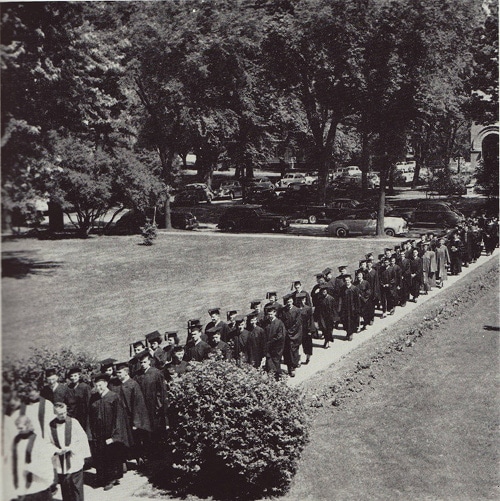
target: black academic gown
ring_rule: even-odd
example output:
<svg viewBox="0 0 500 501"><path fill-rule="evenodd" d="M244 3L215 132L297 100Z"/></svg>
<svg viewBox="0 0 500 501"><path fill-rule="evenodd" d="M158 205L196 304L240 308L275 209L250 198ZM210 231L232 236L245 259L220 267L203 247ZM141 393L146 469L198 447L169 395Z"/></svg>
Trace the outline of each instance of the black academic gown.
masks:
<svg viewBox="0 0 500 501"><path fill-rule="evenodd" d="M166 391L167 389L165 380L161 372L153 366L145 371L143 370L134 378L138 383L143 394L151 428L153 434L164 432L166 425Z"/></svg>
<svg viewBox="0 0 500 501"><path fill-rule="evenodd" d="M220 320L216 323L212 321L207 324L205 328L205 334L208 338L210 336L209 335L208 331L213 328L217 326L221 335L221 340L225 342L227 342L228 341L230 328L227 323L221 320Z"/></svg>
<svg viewBox="0 0 500 501"><path fill-rule="evenodd" d="M313 316L313 311L311 306L305 305L299 308L301 316L302 338L302 347L305 355L312 355L313 342L312 341L312 334L316 331Z"/></svg>
<svg viewBox="0 0 500 501"><path fill-rule="evenodd" d="M122 383L119 389L119 396L125 410L130 426L140 430L151 432L151 426L148 413L141 388L135 380L129 378L128 380Z"/></svg>
<svg viewBox="0 0 500 501"><path fill-rule="evenodd" d="M340 315L342 324L347 336L351 336L356 331L359 326L360 302L359 292L355 286L351 285L350 287L344 286L340 293Z"/></svg>
<svg viewBox="0 0 500 501"><path fill-rule="evenodd" d="M219 356L224 360L230 360L232 355L231 350L229 344L221 340L216 344L210 344L210 354L217 356Z"/></svg>
<svg viewBox="0 0 500 501"><path fill-rule="evenodd" d="M257 326L248 328L248 332L247 353L248 361L253 367L259 368L261 364L262 360L265 355L265 348L266 342L265 333L264 329L257 325Z"/></svg>
<svg viewBox="0 0 500 501"><path fill-rule="evenodd" d="M207 343L203 341L199 341L199 342L190 346L186 348L185 361L194 361L201 362L207 359L210 351L210 347Z"/></svg>
<svg viewBox="0 0 500 501"><path fill-rule="evenodd" d="M280 318L285 326L286 334L284 352L284 360L286 365L291 369L298 367L300 360L299 349L302 342L302 318L300 309L292 305L291 307L285 306L280 313Z"/></svg>
<svg viewBox="0 0 500 501"><path fill-rule="evenodd" d="M43 388L40 394L40 396L53 403L60 402L67 404L68 416L76 418L76 406L75 393L67 384L63 383L59 383L54 391L53 389L48 385Z"/></svg>
<svg viewBox="0 0 500 501"><path fill-rule="evenodd" d="M249 332L245 329L241 330L237 329L231 333L231 337L228 342L229 346L231 350L231 358L236 361L237 364L240 365L248 362L248 348L247 350Z"/></svg>
<svg viewBox="0 0 500 501"><path fill-rule="evenodd" d="M322 331L325 341L333 342L333 330L337 321L339 321L338 308L338 302L330 295L318 297L317 305L314 312L315 318L318 324L318 328Z"/></svg>
<svg viewBox="0 0 500 501"><path fill-rule="evenodd" d="M266 370L277 375L281 374L281 360L283 353L285 341L286 331L284 324L280 319L276 318L272 322L268 322L265 328L265 333L267 342L266 345Z"/></svg>
<svg viewBox="0 0 500 501"><path fill-rule="evenodd" d="M354 283L359 293L360 303L360 314L364 321L365 326L373 320L374 308L373 309L372 293L371 289L370 284L367 280L362 280Z"/></svg>
<svg viewBox="0 0 500 501"><path fill-rule="evenodd" d="M91 395L91 387L86 383L81 380L77 385L71 383L67 386L73 391L75 400L75 419L77 419L82 426L83 430L87 431L88 427L88 417L89 407Z"/></svg>
<svg viewBox="0 0 500 501"><path fill-rule="evenodd" d="M92 394L89 410L89 425L92 443L92 455L97 474L98 481L102 486L117 480L123 476L123 462L126 456L126 448L130 447L133 441L130 427L122 404L118 395L109 390L103 397L98 394ZM106 439L113 439L111 444L106 443Z"/></svg>

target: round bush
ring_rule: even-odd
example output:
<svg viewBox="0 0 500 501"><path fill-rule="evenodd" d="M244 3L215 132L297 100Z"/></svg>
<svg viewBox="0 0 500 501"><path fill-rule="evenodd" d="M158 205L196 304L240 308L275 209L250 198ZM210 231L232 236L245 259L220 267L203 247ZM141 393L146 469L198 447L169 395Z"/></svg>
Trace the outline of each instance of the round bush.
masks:
<svg viewBox="0 0 500 501"><path fill-rule="evenodd" d="M169 418L171 429L172 462L177 489L195 491L202 490L208 494L223 495L231 498L279 494L286 491L296 471L298 460L308 438L308 420L306 408L299 392L251 367L241 368L227 362L215 360L197 364L193 370L171 384L169 391Z"/></svg>

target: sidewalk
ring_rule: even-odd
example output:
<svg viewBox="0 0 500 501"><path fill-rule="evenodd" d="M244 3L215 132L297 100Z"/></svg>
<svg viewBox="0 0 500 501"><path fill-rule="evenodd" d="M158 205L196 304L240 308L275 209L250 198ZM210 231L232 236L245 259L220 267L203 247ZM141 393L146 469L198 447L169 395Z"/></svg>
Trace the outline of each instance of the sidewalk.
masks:
<svg viewBox="0 0 500 501"><path fill-rule="evenodd" d="M368 327L366 331L354 335L352 343L344 340L345 331L339 330L334 331L335 342L326 350L322 348L323 340L315 340L312 358L310 364L301 366L297 371L295 378L288 378L287 381L290 386L296 387L316 374L324 370L341 359L348 353L376 335L405 317L410 312L421 307L444 290L448 289L469 273L493 259L499 260L500 253L496 250L492 256L482 255L479 260L463 270L459 276L449 276L442 289L435 288L428 295L418 297L418 303L407 303L405 308L397 307L394 314L381 320L378 311L374 325ZM148 484L148 479L135 471L129 471L124 476L119 485L105 493L102 488L94 488L86 483L85 488L85 497L87 501L136 501L140 499L149 500L154 498L147 497L146 492L150 491L144 487ZM85 473L86 479L92 479L96 471L92 469ZM62 501L60 490L54 495L54 500ZM169 498L162 495L162 499L179 499L177 498Z"/></svg>

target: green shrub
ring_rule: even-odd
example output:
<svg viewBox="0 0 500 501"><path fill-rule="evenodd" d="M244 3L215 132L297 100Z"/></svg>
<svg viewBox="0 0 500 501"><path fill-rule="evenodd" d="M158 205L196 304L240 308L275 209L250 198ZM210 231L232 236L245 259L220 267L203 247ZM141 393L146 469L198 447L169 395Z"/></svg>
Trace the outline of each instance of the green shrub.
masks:
<svg viewBox="0 0 500 501"><path fill-rule="evenodd" d="M41 349L31 349L25 358L19 359L8 358L2 362L3 393L11 392L15 390L24 401L32 389L41 389L44 384L44 370L50 367L55 368L60 377L61 382L65 380L67 372L72 366L79 366L82 370L82 380L89 382L92 373L98 369L98 365L95 359L83 353L75 353L68 349L57 350Z"/></svg>
<svg viewBox="0 0 500 501"><path fill-rule="evenodd" d="M154 241L157 237L158 233L157 231L157 227L156 223L147 220L143 227L141 227L141 232L143 239L143 244L148 246L153 245Z"/></svg>
<svg viewBox="0 0 500 501"><path fill-rule="evenodd" d="M212 360L199 364L190 372L170 385L168 414L171 427L171 439L174 482L176 490L198 492L232 498L280 494L286 491L296 471L298 460L308 438L308 420L306 408L299 392L251 367L240 368L228 362Z"/></svg>

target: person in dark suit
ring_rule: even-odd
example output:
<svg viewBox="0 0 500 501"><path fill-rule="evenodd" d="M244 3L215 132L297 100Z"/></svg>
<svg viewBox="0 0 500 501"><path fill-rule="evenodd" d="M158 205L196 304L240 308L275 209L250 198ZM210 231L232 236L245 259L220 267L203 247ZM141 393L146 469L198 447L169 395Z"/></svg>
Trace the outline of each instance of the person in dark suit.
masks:
<svg viewBox="0 0 500 501"><path fill-rule="evenodd" d="M247 326L246 328L248 332L247 355L248 361L253 367L260 368L263 359L265 355L265 349L266 341L264 329L258 325L258 316L254 311L247 316Z"/></svg>
<svg viewBox="0 0 500 501"><path fill-rule="evenodd" d="M191 339L189 345L186 346L185 360L189 362L190 361L202 362L202 361L207 359L210 351L210 346L206 342L202 340L202 335L201 330L198 326L194 326L191 333Z"/></svg>
<svg viewBox="0 0 500 501"><path fill-rule="evenodd" d="M323 347L326 349L329 348L330 343L333 343L333 331L339 320L338 309L338 304L332 295L329 294L330 287L326 284L320 285L321 294L317 299L316 307L314 312L315 318L318 324L318 329L322 332L324 339L324 343Z"/></svg>
<svg viewBox="0 0 500 501"><path fill-rule="evenodd" d="M137 465L142 465L145 460L146 452L145 447L148 441L149 436L152 431L148 413L141 388L135 379L130 378L128 362L122 362L116 365L117 376L121 383L118 392L119 397L124 408L129 425L132 431L133 441L133 446L131 447L129 456L137 461Z"/></svg>
<svg viewBox="0 0 500 501"><path fill-rule="evenodd" d="M357 289L359 293L360 303L360 314L363 319L363 329L364 331L371 320L372 309L371 302L371 296L372 292L370 287L370 283L366 280L364 278L363 270L359 269L356 274L357 278L354 285Z"/></svg>
<svg viewBox="0 0 500 501"><path fill-rule="evenodd" d="M185 360L184 361L185 351L183 346L178 345L174 347L172 355L172 360L165 366L164 371L164 376L167 381L171 381L176 378L180 377L188 371L191 364Z"/></svg>
<svg viewBox="0 0 500 501"><path fill-rule="evenodd" d="M340 316L343 327L346 332L346 340L352 341L353 333L357 332L359 326L360 306L359 290L352 284L352 279L351 275L347 274L344 277L344 286L340 292L339 304Z"/></svg>
<svg viewBox="0 0 500 501"><path fill-rule="evenodd" d="M208 310L211 320L205 327L205 334L207 335L207 339L209 338L208 334L208 330L212 328L217 327L221 334L221 338L224 342L228 342L229 332L229 328L226 322L222 321L220 317L220 308L213 308Z"/></svg>
<svg viewBox="0 0 500 501"><path fill-rule="evenodd" d="M76 417L76 406L75 393L67 384L59 382L59 376L55 368L49 368L45 370L45 375L47 383L41 391L40 396L53 403L62 402L66 404L70 417Z"/></svg>
<svg viewBox="0 0 500 501"><path fill-rule="evenodd" d="M284 324L277 316L277 306L273 304L266 308L267 321L265 329L266 341L267 339L265 352L266 360L266 371L277 379L279 379L281 375L281 360L283 353L285 341L286 331Z"/></svg>
<svg viewBox="0 0 500 501"><path fill-rule="evenodd" d="M88 421L88 413L91 394L91 389L90 385L83 381L82 378L81 367L75 366L69 370L68 375L70 382L67 386L74 392L75 404L75 417L79 422L83 429L83 430L87 431Z"/></svg>
<svg viewBox="0 0 500 501"><path fill-rule="evenodd" d="M297 280L292 283L292 290L293 292L291 294L293 298L294 304L297 308L302 303L302 299L299 300L297 297L298 294L305 294L306 299L305 301L307 306L312 306L312 301L310 296L307 292L303 290L302 284L300 280Z"/></svg>
<svg viewBox="0 0 500 501"><path fill-rule="evenodd" d="M158 444L164 439L168 423L166 419L167 395L166 393L167 389L166 382L162 374L159 370L152 366L152 359L149 353L145 351L139 357L141 365L141 370L134 378L138 384L143 394L148 417L151 428L151 434L146 445L149 458L156 456L159 451Z"/></svg>
<svg viewBox="0 0 500 501"><path fill-rule="evenodd" d="M221 335L219 327L214 327L206 331L209 337L209 341L208 343L210 347L209 358L215 358L220 357L224 360L230 360L232 355L230 345L227 343L221 340Z"/></svg>
<svg viewBox="0 0 500 501"><path fill-rule="evenodd" d="M295 371L300 365L300 356L299 351L302 341L302 319L300 310L294 304L294 298L292 294L289 294L283 297L284 305L280 311L279 316L285 327L286 333L284 351L284 360L288 370L289 377L295 377Z"/></svg>
<svg viewBox="0 0 500 501"><path fill-rule="evenodd" d="M126 418L125 411L118 395L108 389L109 375L101 372L95 378L96 393L92 395L89 410L89 421L91 437L93 443L92 454L93 461L96 468L98 482L106 491L118 484L123 475L123 462L126 456L126 449L132 444L132 434Z"/></svg>
<svg viewBox="0 0 500 501"><path fill-rule="evenodd" d="M298 307L300 311L301 316L302 338L302 347L303 351L306 356L306 360L302 363L306 366L309 362L313 352L313 334L316 330L313 317L313 311L311 306L307 305L307 297L305 292L300 292L294 297L299 303Z"/></svg>

